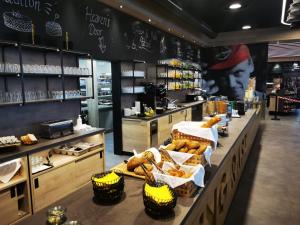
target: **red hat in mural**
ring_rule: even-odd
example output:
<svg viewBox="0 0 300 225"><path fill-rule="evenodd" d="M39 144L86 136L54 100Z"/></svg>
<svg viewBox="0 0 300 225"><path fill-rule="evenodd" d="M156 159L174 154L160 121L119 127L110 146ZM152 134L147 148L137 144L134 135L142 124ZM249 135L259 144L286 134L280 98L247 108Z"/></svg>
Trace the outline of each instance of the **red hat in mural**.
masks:
<svg viewBox="0 0 300 225"><path fill-rule="evenodd" d="M223 51L220 52L215 55L215 57L218 62L210 67L209 69L214 70L222 70L231 68L244 61L247 59L251 58L251 55L249 49L246 45L240 44L241 45L237 45L226 48L223 48Z"/></svg>

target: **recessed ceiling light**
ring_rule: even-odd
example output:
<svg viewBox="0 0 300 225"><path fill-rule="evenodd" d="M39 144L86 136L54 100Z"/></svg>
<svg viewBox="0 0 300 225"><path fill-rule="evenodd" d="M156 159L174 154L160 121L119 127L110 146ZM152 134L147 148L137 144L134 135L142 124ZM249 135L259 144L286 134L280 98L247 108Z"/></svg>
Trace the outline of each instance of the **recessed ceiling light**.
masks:
<svg viewBox="0 0 300 225"><path fill-rule="evenodd" d="M244 30L248 30L252 28L250 25L245 25L241 28Z"/></svg>
<svg viewBox="0 0 300 225"><path fill-rule="evenodd" d="M235 2L229 5L229 9L233 10L240 9L242 7L241 3L237 2Z"/></svg>
<svg viewBox="0 0 300 225"><path fill-rule="evenodd" d="M121 10L123 7L123 5L120 5Z"/></svg>
<svg viewBox="0 0 300 225"><path fill-rule="evenodd" d="M151 19L149 17L148 22L151 22Z"/></svg>

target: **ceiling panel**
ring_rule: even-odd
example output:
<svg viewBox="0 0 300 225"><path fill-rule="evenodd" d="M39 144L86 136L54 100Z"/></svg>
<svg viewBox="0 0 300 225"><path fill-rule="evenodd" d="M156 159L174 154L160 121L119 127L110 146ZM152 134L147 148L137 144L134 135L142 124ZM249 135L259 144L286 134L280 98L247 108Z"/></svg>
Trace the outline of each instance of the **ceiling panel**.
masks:
<svg viewBox="0 0 300 225"><path fill-rule="evenodd" d="M230 2L230 0L170 0L177 4L183 11L201 22L202 20L211 27L213 31L218 32L216 33L223 32L241 30L241 27L246 24L250 24L254 29L261 28L265 28L282 26L280 22L281 14L282 0L242 0L241 2L245 7L236 11L232 11L228 10L228 5ZM159 0L165 2L169 4L172 9L172 4L167 0ZM173 12L177 9L173 7Z"/></svg>

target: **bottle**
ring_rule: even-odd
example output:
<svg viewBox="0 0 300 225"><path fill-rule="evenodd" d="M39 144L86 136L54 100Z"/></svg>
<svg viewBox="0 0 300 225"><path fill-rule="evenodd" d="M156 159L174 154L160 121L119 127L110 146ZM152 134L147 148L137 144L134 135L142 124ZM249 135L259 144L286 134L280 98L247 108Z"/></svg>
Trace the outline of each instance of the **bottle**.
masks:
<svg viewBox="0 0 300 225"><path fill-rule="evenodd" d="M76 127L78 127L82 126L82 120L80 115L79 114L76 122Z"/></svg>
<svg viewBox="0 0 300 225"><path fill-rule="evenodd" d="M229 119L230 120L231 120L232 114L232 105L229 101L227 104L227 115Z"/></svg>

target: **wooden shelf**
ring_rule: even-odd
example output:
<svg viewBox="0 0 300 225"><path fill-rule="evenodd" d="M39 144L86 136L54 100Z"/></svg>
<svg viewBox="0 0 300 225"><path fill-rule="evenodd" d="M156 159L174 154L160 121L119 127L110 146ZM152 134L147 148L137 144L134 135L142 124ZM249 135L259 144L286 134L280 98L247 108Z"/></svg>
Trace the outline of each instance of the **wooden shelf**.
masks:
<svg viewBox="0 0 300 225"><path fill-rule="evenodd" d="M27 181L27 178L18 174L16 175L7 183L6 184L1 182L0 185L0 191L2 191L3 190L11 187L21 183Z"/></svg>

